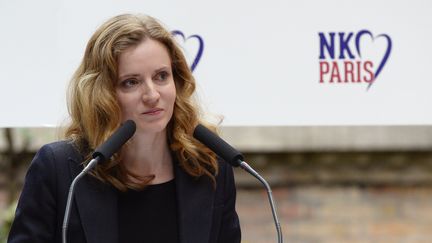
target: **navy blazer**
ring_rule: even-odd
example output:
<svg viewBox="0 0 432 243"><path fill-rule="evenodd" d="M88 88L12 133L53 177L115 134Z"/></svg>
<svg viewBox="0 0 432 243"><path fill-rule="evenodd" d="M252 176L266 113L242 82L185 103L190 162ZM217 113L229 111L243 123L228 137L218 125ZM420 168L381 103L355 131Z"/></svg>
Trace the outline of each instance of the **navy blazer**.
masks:
<svg viewBox="0 0 432 243"><path fill-rule="evenodd" d="M27 173L23 190L19 200L14 221L8 239L8 243L61 243L61 231L68 192L71 182L84 169L81 164L83 157L70 142L60 141L43 146L38 152L34 158ZM236 192L232 168L223 161L219 161L219 173L216 178L216 190L211 180L205 176L194 178L181 169L177 162L174 163L174 168L178 214L179 239L181 243L199 243L212 242L235 243L240 242L241 234L238 216L235 210ZM119 243L118 226L117 190L113 187L98 180L90 175L86 175L77 184L75 189L68 229L68 243Z"/></svg>

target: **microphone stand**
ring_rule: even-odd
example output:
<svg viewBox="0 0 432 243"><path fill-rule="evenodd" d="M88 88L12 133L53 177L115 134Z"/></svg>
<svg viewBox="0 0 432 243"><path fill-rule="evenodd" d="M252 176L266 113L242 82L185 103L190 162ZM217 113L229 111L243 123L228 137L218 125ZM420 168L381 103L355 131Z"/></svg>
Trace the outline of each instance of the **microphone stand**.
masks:
<svg viewBox="0 0 432 243"><path fill-rule="evenodd" d="M62 243L67 243L67 229L69 221L71 207L74 190L76 183L100 162L102 162L108 159L117 151L132 137L136 130L136 123L132 120L127 120L101 145L97 148L92 155L93 158L83 170L72 182L70 186L67 201L62 228Z"/></svg>
<svg viewBox="0 0 432 243"><path fill-rule="evenodd" d="M62 228L62 243L67 243L67 229L69 221L72 201L74 191L76 183L93 168L96 166L100 159L100 156L95 157L97 158L92 159L79 175L78 174L72 182L70 187L69 190L67 201Z"/></svg>
<svg viewBox="0 0 432 243"><path fill-rule="evenodd" d="M238 160L239 164L239 166L247 172L254 176L256 178L265 186L270 204L277 232L278 238L278 243L283 243L283 240L281 228L276 211L275 203L273 199L272 192L272 191L269 185L266 180L262 177L250 166L244 161L240 160Z"/></svg>

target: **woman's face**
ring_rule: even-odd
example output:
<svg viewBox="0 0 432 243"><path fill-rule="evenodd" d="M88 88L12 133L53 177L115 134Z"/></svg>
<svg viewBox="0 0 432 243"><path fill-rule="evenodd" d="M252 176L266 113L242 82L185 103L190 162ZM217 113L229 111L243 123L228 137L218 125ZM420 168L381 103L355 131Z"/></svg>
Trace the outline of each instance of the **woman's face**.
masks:
<svg viewBox="0 0 432 243"><path fill-rule="evenodd" d="M137 132L148 132L153 133L166 131L165 129L172 116L176 94L176 90L172 70L170 57L167 50L164 45L157 41L150 39L146 39L136 46L130 48L121 53L118 60L118 79L116 87L116 94L121 109L123 121L130 119L134 120L137 125Z"/></svg>

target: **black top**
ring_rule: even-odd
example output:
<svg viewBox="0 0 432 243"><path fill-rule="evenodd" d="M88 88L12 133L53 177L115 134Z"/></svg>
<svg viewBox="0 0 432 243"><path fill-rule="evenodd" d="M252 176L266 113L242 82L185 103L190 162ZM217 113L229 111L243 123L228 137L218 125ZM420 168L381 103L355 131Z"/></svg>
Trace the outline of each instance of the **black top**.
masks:
<svg viewBox="0 0 432 243"><path fill-rule="evenodd" d="M136 191L130 190L125 193L119 193L119 243L148 243L158 242L162 243L167 242L172 243L178 242L177 204L176 199L175 180L155 185L150 185L141 191Z"/></svg>

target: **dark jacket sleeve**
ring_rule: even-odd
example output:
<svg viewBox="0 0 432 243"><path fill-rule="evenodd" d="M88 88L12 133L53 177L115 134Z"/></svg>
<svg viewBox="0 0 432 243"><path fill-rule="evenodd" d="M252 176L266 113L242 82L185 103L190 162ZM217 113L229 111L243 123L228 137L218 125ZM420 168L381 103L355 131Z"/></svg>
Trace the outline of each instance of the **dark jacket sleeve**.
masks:
<svg viewBox="0 0 432 243"><path fill-rule="evenodd" d="M17 206L15 218L8 238L8 243L49 243L54 242L56 223L56 182L54 156L52 149L48 146L43 146L38 152L31 163L30 167L27 172L23 189Z"/></svg>
<svg viewBox="0 0 432 243"><path fill-rule="evenodd" d="M221 227L219 232L218 242L223 243L237 243L241 242L241 232L239 220L237 213L235 209L236 197L236 190L234 178L233 171L232 167L224 162L225 164L225 175L224 182L225 180L224 191L224 207L222 216Z"/></svg>

